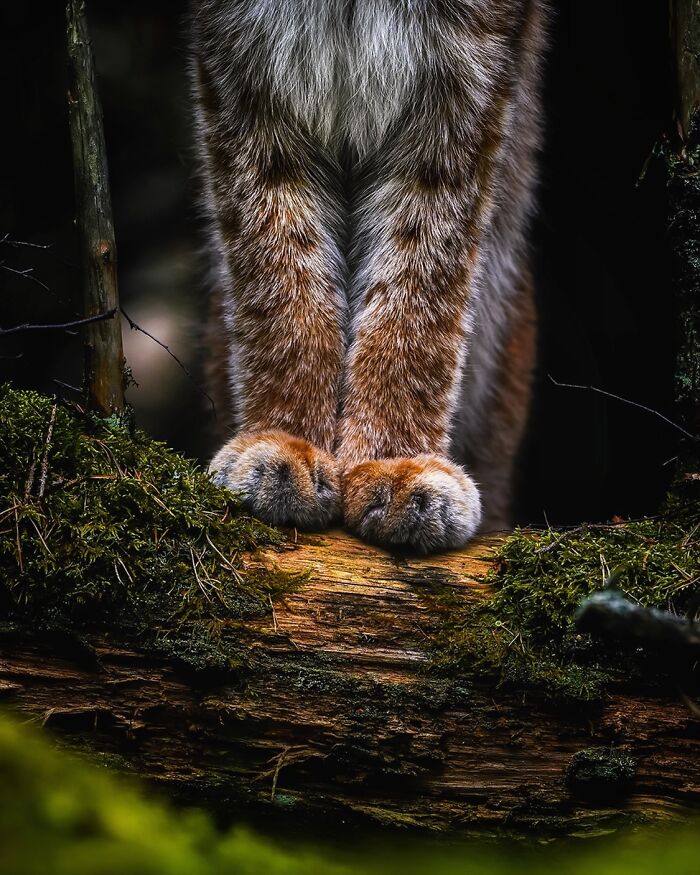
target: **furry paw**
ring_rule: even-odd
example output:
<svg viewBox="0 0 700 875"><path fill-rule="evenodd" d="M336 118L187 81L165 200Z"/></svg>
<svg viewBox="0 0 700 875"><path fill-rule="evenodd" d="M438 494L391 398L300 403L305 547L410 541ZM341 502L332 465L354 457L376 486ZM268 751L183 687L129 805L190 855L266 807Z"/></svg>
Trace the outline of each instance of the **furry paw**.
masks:
<svg viewBox="0 0 700 875"><path fill-rule="evenodd" d="M292 526L307 530L325 528L340 512L340 481L335 460L331 455L303 440L280 430L239 435L227 442L212 460L209 467L215 482L239 494L244 508L260 519L277 526Z"/></svg>
<svg viewBox="0 0 700 875"><path fill-rule="evenodd" d="M467 542L477 531L481 517L481 504L478 490L472 479L458 466L439 456L425 454L410 458L397 458L363 462L350 469L343 478L345 520L349 529L364 539L383 546L402 546L424 553L459 547Z"/></svg>

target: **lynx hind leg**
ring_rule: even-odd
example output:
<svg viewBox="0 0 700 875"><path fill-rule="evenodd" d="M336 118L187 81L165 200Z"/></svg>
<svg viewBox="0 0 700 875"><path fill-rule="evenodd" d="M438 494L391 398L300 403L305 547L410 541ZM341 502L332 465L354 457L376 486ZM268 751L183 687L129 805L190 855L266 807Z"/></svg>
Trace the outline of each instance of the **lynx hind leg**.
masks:
<svg viewBox="0 0 700 875"><path fill-rule="evenodd" d="M335 461L331 455L302 439L281 431L266 431L238 435L226 443L209 464L214 481L239 494L244 508L260 519L273 525L295 527L308 530L326 528L340 513L340 480Z"/></svg>
<svg viewBox="0 0 700 875"><path fill-rule="evenodd" d="M215 417L212 426L212 436L221 441L228 434L232 433L235 423L234 408L231 387L231 348L233 341L227 328L225 318L224 293L220 284L215 284L209 294L207 319L202 334L202 346L204 353L204 373L207 392L214 406Z"/></svg>
<svg viewBox="0 0 700 875"><path fill-rule="evenodd" d="M438 455L424 454L409 458L392 458L362 462L349 470L343 481L345 517L348 528L366 540L384 546L401 546L423 553L461 547L477 532L481 517L481 502L475 482L459 467Z"/></svg>
<svg viewBox="0 0 700 875"><path fill-rule="evenodd" d="M455 458L463 459L478 481L483 495L483 517L481 531L485 532L506 530L512 526L512 502L516 463L528 420L532 386L537 354L537 331L533 281L529 270L523 270L510 328L493 374L490 402L486 414L481 421L469 416L469 393L462 400L468 432L466 451L456 454Z"/></svg>

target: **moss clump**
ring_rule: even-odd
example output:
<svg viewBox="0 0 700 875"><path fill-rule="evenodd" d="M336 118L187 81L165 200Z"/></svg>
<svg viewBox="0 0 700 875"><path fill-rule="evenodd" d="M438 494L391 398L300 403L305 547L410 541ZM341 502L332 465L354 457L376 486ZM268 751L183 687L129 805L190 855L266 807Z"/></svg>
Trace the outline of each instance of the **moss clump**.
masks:
<svg viewBox="0 0 700 875"><path fill-rule="evenodd" d="M673 140L664 138L655 150L664 164L669 207L668 220L668 234L672 252L676 296L677 328L677 356L674 376L676 401L690 430L697 432L700 421L698 414L700 407L700 181L697 174L700 163L700 113L694 106L688 120L688 139L681 150ZM700 447L697 442L684 448L684 462L687 471L700 462ZM698 22L698 15L694 11L695 26ZM696 55L685 49L692 56Z"/></svg>
<svg viewBox="0 0 700 875"><path fill-rule="evenodd" d="M571 759L566 772L566 783L575 794L589 798L616 798L629 792L636 773L636 762L627 750L611 747L588 748L577 752Z"/></svg>
<svg viewBox="0 0 700 875"><path fill-rule="evenodd" d="M119 616L120 629L136 636L142 644L160 647L198 666L236 662L235 620L268 611L270 595L295 583L287 576L265 572L245 573L241 566L241 553L264 545L279 544L283 536L240 512L234 495L216 485L193 463L138 431L130 431L117 421L93 419L41 395L4 386L0 390L0 617L55 629L78 630Z"/></svg>
<svg viewBox="0 0 700 875"><path fill-rule="evenodd" d="M457 668L477 676L496 676L503 682L540 688L555 698L590 700L600 697L606 685L627 679L641 668L638 660L613 654L575 629L574 615L581 600L602 587L613 569L618 575L617 584L631 600L683 614L700 594L700 505L692 496L669 498L660 516L616 525L585 525L569 531L514 531L497 552L495 570L487 576L495 591L492 599L476 607L465 607L458 593L441 593L435 602L444 617L436 635L435 664L451 670Z"/></svg>

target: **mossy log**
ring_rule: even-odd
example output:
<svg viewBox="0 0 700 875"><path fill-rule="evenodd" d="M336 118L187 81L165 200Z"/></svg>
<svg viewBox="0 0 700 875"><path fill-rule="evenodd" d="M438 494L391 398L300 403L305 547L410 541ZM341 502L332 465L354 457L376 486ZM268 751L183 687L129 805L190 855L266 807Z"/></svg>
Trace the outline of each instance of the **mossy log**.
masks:
<svg viewBox="0 0 700 875"><path fill-rule="evenodd" d="M284 811L287 819L325 816L337 824L358 821L441 830L502 830L577 833L613 828L621 822L662 819L689 811L700 802L700 722L674 689L647 688L640 681L612 689L595 702L560 701L541 691L525 691L430 670L436 631L435 592L451 593L474 605L492 596L484 577L501 537L486 537L459 552L423 559L396 557L339 533L301 538L282 552L264 551L248 555L246 563L308 574L297 588L274 598L270 616L240 621L239 634L249 656L244 669L195 671L185 663L122 646L117 615L110 632L68 645L64 636L35 630L0 636L0 691L4 700L108 762L162 785L183 799L209 805L237 817Z"/></svg>

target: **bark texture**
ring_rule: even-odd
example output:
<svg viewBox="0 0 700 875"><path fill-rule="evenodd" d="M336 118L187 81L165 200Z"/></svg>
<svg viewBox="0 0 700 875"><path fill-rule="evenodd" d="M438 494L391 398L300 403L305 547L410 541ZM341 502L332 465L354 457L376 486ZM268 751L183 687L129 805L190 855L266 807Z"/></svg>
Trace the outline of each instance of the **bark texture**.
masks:
<svg viewBox="0 0 700 875"><path fill-rule="evenodd" d="M66 641L32 631L0 638L0 690L4 700L112 763L165 786L183 798L211 805L236 817L277 812L289 819L325 816L337 824L356 820L397 826L459 831L496 830L584 833L630 821L655 820L688 811L700 802L700 722L674 690L628 689L611 693L596 704L571 706L531 692L507 690L429 671L434 621L428 595L436 586L449 588L475 603L490 595L482 579L499 538L486 538L460 552L423 560L399 559L338 532L324 538L306 539L287 551L248 558L251 563L273 563L285 570L309 572L305 583L276 602L268 618L241 622L240 633L252 656L245 670L194 674L174 663L119 645L118 616L110 633L96 635L69 654Z"/></svg>
<svg viewBox="0 0 700 875"><path fill-rule="evenodd" d="M670 133L665 151L667 184L669 197L669 230L673 256L674 277L677 293L678 319L678 355L676 371L676 396L689 428L694 434L700 435L700 179L698 172L700 157L700 0L673 0L670 7L670 27L675 74L675 116L676 130ZM686 468L697 471L697 465L700 461L700 443L697 441L683 452Z"/></svg>
<svg viewBox="0 0 700 875"><path fill-rule="evenodd" d="M67 35L69 78L68 104L74 168L76 219L80 238L83 279L84 316L89 318L117 310L119 304L117 281L117 262L102 116L96 82L92 51L85 13L85 0L70 0L67 4ZM85 349L85 380L89 408L107 417L124 409L124 362L120 321L118 317L94 322L84 327Z"/></svg>

